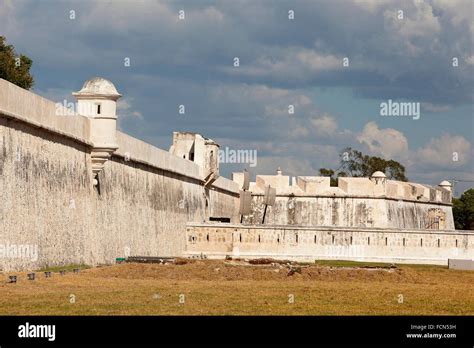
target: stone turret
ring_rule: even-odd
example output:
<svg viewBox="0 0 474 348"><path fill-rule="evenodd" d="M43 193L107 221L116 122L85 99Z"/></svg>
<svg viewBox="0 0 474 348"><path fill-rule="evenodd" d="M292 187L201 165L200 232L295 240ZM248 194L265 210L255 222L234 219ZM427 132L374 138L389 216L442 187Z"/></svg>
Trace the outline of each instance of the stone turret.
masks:
<svg viewBox="0 0 474 348"><path fill-rule="evenodd" d="M384 173L380 171L377 171L373 173L370 178L375 184L380 184L378 183L384 184L386 180L386 176Z"/></svg>
<svg viewBox="0 0 474 348"><path fill-rule="evenodd" d="M192 161L199 165L202 176L206 186L207 186L216 180L219 175L219 145L211 139L203 137L199 134L190 132L173 132L173 144L169 151L178 157Z"/></svg>
<svg viewBox="0 0 474 348"><path fill-rule="evenodd" d="M449 181L445 180L443 180L438 186L443 188L451 192L452 190L452 185Z"/></svg>
<svg viewBox="0 0 474 348"><path fill-rule="evenodd" d="M103 78L95 77L86 81L80 91L73 93L78 102L78 114L91 118L90 139L93 144L93 148L91 156L93 174L96 175L103 169L105 163L118 148L116 137L116 126L117 122L116 109L117 100L121 97L113 83Z"/></svg>

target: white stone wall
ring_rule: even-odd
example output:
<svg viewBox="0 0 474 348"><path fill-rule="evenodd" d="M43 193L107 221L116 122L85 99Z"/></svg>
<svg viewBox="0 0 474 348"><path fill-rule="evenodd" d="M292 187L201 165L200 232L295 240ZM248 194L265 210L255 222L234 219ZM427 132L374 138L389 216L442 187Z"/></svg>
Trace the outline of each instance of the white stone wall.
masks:
<svg viewBox="0 0 474 348"><path fill-rule="evenodd" d="M261 224L263 220L264 205L263 192L268 185L276 189L277 198L275 204L267 208L267 213L265 217L265 224L270 225L332 226L341 227L367 227L392 228L454 230L454 225L451 202L451 192L445 188L390 180L376 181L369 178L339 178L337 187L331 187L329 177L305 176L292 178L277 173L277 175L257 175L256 182L250 184L250 190L252 194L252 213L244 217L244 222L250 224ZM241 187L242 178L234 174L235 182Z"/></svg>
<svg viewBox="0 0 474 348"><path fill-rule="evenodd" d="M0 268L4 270L25 268L29 269L50 264L83 263L85 254L85 237L91 230L91 220L93 220L93 212L91 204L93 196L91 180L90 158L88 152L89 146L59 135L40 130L21 122L6 119L0 116L0 245L29 245L38 247L38 260L31 257L0 257Z"/></svg>
<svg viewBox="0 0 474 348"><path fill-rule="evenodd" d="M277 197L274 205L267 207L267 212L265 218L265 225L288 225L352 227L402 228L428 229L430 225L429 210L439 210L444 219L444 226L442 223L439 229L454 230L454 225L451 206L427 202L416 202L370 197L350 197L305 196L287 195ZM262 224L264 207L262 194L252 196L252 213L244 218L244 223L255 224Z"/></svg>
<svg viewBox="0 0 474 348"><path fill-rule="evenodd" d="M185 247L185 226L188 221L202 222L208 216L228 217L237 222L238 191L236 183L221 177L209 188L206 207L206 195L199 166L118 131L117 134L118 149L99 174L100 194L92 184L91 145L89 138L89 119L82 116L57 116L54 103L0 79L0 270L35 269L46 266L76 263L94 264L115 262L115 258L131 255L166 256L181 256ZM31 252L22 256L2 253L4 248L31 246L37 247L37 259Z"/></svg>
<svg viewBox="0 0 474 348"><path fill-rule="evenodd" d="M188 224L186 235L186 255L191 256L205 255L209 258L223 258L227 256L245 258L268 258L307 261L311 262L318 259L331 260L329 259L375 262L431 264L447 265L449 259L474 259L474 231L441 231L398 229L338 228L282 226L267 226L215 224Z"/></svg>
<svg viewBox="0 0 474 348"><path fill-rule="evenodd" d="M91 156L91 120L81 115L61 116L65 110L58 109L54 103L0 79L0 269L32 269L45 266L78 263L93 264L114 262L115 258L131 255L180 256L187 247L186 222L200 223L211 217L229 217L233 223L238 222L238 183L220 177L208 188L203 187L203 170L199 165L117 131L118 149L99 174L100 194L93 185ZM384 187L377 187L368 179L342 179L338 187L330 187L327 179L308 177L290 182L284 177L261 176L250 186L253 193L253 214L244 220L255 225L261 222L263 209L261 192L268 183L276 185L278 195L275 206L269 207L265 224L288 225L285 231L301 228L296 226L328 226L329 230L315 227L322 238L333 229L346 226L357 228L385 227L398 244L403 233L410 233L392 228L426 229L429 216L445 215L444 229L451 230L453 226L449 191L416 184L387 181ZM367 257L379 258L380 250L359 243L354 246L322 244L316 251L291 244L292 233L280 236L289 243L274 245L277 232L265 232L260 236L263 241L255 243L255 231L247 235L249 242L242 246L228 241L230 230L222 231L219 243L202 244L189 252L214 251L219 255L231 252L290 256ZM12 247L37 246L37 259L31 253L24 258L5 254L5 249ZM394 249L392 257L423 257L424 250L412 249L409 243L402 249ZM442 242L454 254L465 255L460 247L452 248L453 237L457 232L442 231ZM465 245L473 244L470 235L459 234L458 243ZM428 245L435 241L433 234L423 230L416 233L427 236ZM308 241L312 238L309 232L302 232L301 238ZM357 233L373 233L376 241L382 232L360 231ZM444 247L434 259L444 258ZM358 234L352 237L364 239L367 235ZM343 239L347 232L334 237ZM433 258L431 250L426 258Z"/></svg>

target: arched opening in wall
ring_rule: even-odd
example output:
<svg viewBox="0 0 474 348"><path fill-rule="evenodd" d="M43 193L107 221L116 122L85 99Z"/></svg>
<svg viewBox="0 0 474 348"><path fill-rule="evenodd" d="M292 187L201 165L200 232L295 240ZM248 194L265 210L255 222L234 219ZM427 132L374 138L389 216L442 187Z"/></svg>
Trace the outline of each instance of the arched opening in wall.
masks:
<svg viewBox="0 0 474 348"><path fill-rule="evenodd" d="M208 243L210 239L209 238L209 234L207 234L206 239Z"/></svg>
<svg viewBox="0 0 474 348"><path fill-rule="evenodd" d="M386 236L385 240L385 244L387 247L388 243L388 239Z"/></svg>
<svg viewBox="0 0 474 348"><path fill-rule="evenodd" d="M242 236L240 232L239 237L239 241L241 244L242 240Z"/></svg>
<svg viewBox="0 0 474 348"><path fill-rule="evenodd" d="M438 238L437 243L438 249L440 246L440 238L439 240Z"/></svg>
<svg viewBox="0 0 474 348"><path fill-rule="evenodd" d="M332 244L336 243L335 242L335 237L333 234L332 239Z"/></svg>
<svg viewBox="0 0 474 348"><path fill-rule="evenodd" d="M97 114L100 115L101 113L101 104L97 104Z"/></svg>
<svg viewBox="0 0 474 348"><path fill-rule="evenodd" d="M403 246L407 245L406 244L406 240L407 239L403 238Z"/></svg>
<svg viewBox="0 0 474 348"><path fill-rule="evenodd" d="M421 237L420 241L420 245L422 248L423 244L423 240Z"/></svg>
<svg viewBox="0 0 474 348"><path fill-rule="evenodd" d="M314 242L316 245L317 241L317 237L318 236L314 235Z"/></svg>
<svg viewBox="0 0 474 348"><path fill-rule="evenodd" d="M297 235L296 233L295 238L296 243L298 243L298 233Z"/></svg>
<svg viewBox="0 0 474 348"><path fill-rule="evenodd" d="M261 237L262 236L258 235L258 240L259 244L261 241Z"/></svg>
<svg viewBox="0 0 474 348"><path fill-rule="evenodd" d="M280 242L280 238L281 237L277 236L277 241L278 245Z"/></svg>
<svg viewBox="0 0 474 348"><path fill-rule="evenodd" d="M350 243L352 246L353 242L353 236L350 236Z"/></svg>
<svg viewBox="0 0 474 348"><path fill-rule="evenodd" d="M455 246L457 249L458 245L458 241L456 238L455 242Z"/></svg>
<svg viewBox="0 0 474 348"><path fill-rule="evenodd" d="M368 237L368 245L370 245L370 237Z"/></svg>

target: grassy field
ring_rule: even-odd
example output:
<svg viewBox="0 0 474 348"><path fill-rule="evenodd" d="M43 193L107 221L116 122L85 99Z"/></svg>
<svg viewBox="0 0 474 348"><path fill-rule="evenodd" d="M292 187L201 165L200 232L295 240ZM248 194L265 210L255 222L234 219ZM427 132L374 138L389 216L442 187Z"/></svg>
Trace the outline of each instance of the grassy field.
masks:
<svg viewBox="0 0 474 348"><path fill-rule="evenodd" d="M8 274L0 274L0 315L448 315L474 315L474 272L449 270L445 267L399 265L395 268L389 266L326 261L320 261L311 265L302 265L290 276L288 266L280 264L254 265L237 261L196 261L178 265L140 264L122 264L97 268L83 269L77 274L69 272L62 276L55 272L51 278L45 278L43 273L37 273L37 280L32 281L26 280L26 273L17 273L20 279L14 284L7 284Z"/></svg>

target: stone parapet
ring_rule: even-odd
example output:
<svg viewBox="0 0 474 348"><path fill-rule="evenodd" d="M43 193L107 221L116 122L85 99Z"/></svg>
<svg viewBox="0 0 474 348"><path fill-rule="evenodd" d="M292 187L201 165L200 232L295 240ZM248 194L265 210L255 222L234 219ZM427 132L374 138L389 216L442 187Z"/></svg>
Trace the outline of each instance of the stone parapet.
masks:
<svg viewBox="0 0 474 348"><path fill-rule="evenodd" d="M312 262L319 259L328 260L341 260L398 263L433 264L448 265L448 259L472 259L474 254L474 231L419 230L409 229L313 227L278 225L270 226L226 224L208 224L188 223L186 231L186 256L205 256L209 258L220 258L231 257L252 259L257 258L269 258Z"/></svg>
<svg viewBox="0 0 474 348"><path fill-rule="evenodd" d="M250 189L253 195L263 195L265 187L269 185L275 188L277 196L314 197L338 197L369 198L384 198L394 200L401 200L415 202L421 202L451 205L451 191L446 187L425 185L416 183L391 180L376 181L371 178L348 177L338 178L338 187L330 186L330 178L319 176L300 176L294 177L278 175L256 175L256 181L250 183ZM235 172L235 182L240 183L239 176Z"/></svg>

